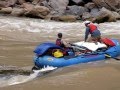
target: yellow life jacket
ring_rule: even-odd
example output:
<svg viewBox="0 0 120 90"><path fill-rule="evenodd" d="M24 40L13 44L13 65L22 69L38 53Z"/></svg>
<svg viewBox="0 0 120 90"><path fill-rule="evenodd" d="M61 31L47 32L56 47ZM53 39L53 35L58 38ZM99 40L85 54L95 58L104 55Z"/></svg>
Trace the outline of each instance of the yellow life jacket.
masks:
<svg viewBox="0 0 120 90"><path fill-rule="evenodd" d="M63 52L61 50L57 49L56 48L53 52L53 56L57 58L63 57Z"/></svg>

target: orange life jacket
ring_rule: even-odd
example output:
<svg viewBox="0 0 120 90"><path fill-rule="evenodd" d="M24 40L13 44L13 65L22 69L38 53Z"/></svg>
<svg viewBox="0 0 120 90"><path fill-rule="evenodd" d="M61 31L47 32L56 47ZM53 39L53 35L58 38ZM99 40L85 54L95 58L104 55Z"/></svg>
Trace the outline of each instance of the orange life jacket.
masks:
<svg viewBox="0 0 120 90"><path fill-rule="evenodd" d="M97 31L97 26L92 23L91 22L88 26L90 29L90 33L93 33L96 29Z"/></svg>

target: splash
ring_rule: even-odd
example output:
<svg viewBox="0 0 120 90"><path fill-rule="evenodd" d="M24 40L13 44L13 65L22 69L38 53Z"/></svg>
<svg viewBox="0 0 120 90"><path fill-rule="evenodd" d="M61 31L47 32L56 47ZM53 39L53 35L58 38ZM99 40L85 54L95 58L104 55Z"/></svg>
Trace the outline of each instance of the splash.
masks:
<svg viewBox="0 0 120 90"><path fill-rule="evenodd" d="M54 67L50 67L48 66L44 68L39 70L34 70L34 73L30 74L29 76L21 75L0 75L0 87L5 87L6 86L19 84L27 82L32 80L38 77L42 76L46 73L54 70L58 68Z"/></svg>

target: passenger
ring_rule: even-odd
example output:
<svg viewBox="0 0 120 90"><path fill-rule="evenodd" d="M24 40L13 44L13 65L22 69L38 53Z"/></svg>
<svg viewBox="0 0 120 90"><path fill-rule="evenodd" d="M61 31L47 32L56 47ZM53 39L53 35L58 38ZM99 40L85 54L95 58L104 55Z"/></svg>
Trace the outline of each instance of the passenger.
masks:
<svg viewBox="0 0 120 90"><path fill-rule="evenodd" d="M56 41L56 45L57 45L63 48L64 52L63 51L64 55L68 55L68 51L71 49L71 45L69 43L62 39L62 35L63 37L62 33L58 33L57 37L58 35L58 37Z"/></svg>
<svg viewBox="0 0 120 90"><path fill-rule="evenodd" d="M56 45L57 45L63 48L70 47L70 44L64 40L62 38L63 34L62 36L62 33L58 33L58 37L56 41Z"/></svg>
<svg viewBox="0 0 120 90"><path fill-rule="evenodd" d="M91 40L95 42L95 43L100 42L101 42L100 38L101 40L101 34L96 25L94 24L90 21L85 21L84 23L86 27L85 36L85 40L84 41L86 42L88 38L89 34L91 34Z"/></svg>

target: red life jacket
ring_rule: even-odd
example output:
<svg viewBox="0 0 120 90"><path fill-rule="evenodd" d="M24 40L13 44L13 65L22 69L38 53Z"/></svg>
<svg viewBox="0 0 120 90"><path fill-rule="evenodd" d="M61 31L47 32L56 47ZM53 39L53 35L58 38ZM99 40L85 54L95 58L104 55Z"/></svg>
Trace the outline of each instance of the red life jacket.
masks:
<svg viewBox="0 0 120 90"><path fill-rule="evenodd" d="M61 39L58 38L56 41L56 45L60 46L61 47L65 47L63 43L62 44Z"/></svg>
<svg viewBox="0 0 120 90"><path fill-rule="evenodd" d="M90 29L90 33L93 33L96 29L97 31L97 26L92 23L91 22L88 26Z"/></svg>
<svg viewBox="0 0 120 90"><path fill-rule="evenodd" d="M56 41L56 45L57 45L63 48L63 52L62 50L63 54L64 55L68 55L67 50L67 49L63 43L62 44L61 39L58 38Z"/></svg>
<svg viewBox="0 0 120 90"><path fill-rule="evenodd" d="M115 46L115 44L111 39L105 38L100 39L102 40L102 42L108 46Z"/></svg>

